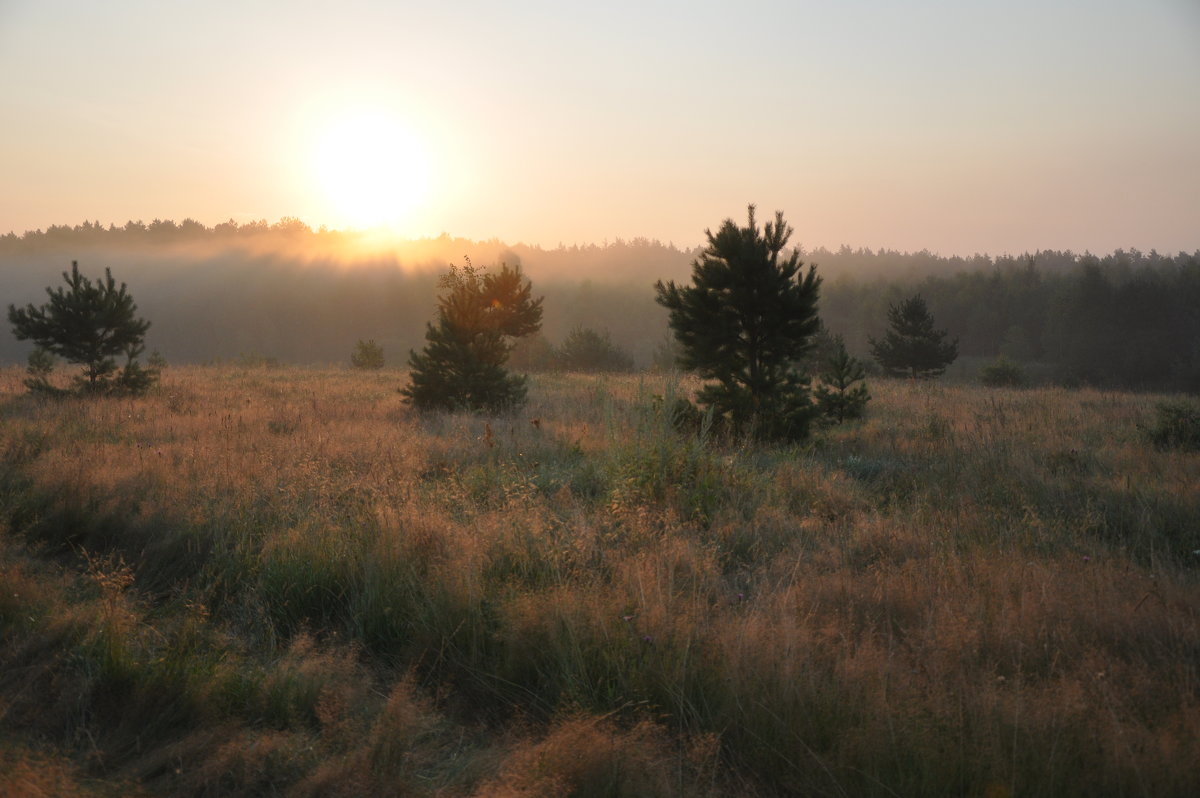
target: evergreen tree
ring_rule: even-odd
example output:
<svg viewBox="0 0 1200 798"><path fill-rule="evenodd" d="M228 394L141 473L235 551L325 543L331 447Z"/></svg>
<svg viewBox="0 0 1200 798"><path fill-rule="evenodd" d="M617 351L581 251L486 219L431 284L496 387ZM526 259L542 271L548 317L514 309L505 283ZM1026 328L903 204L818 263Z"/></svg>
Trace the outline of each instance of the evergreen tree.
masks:
<svg viewBox="0 0 1200 798"><path fill-rule="evenodd" d="M728 419L738 430L752 430L759 438L804 439L814 412L806 379L795 369L810 347L819 325L817 309L820 281L813 266L802 276L798 252L780 256L793 231L785 222L781 212L760 231L751 204L745 228L727 219L716 234L706 230L708 245L693 264L692 285L680 287L673 282L656 283L657 301L669 310L669 322L681 349L678 365L714 382L706 385L696 397L700 403L711 407L715 416Z"/></svg>
<svg viewBox="0 0 1200 798"><path fill-rule="evenodd" d="M934 329L934 321L923 298L919 294L898 304L889 306L888 317L891 326L883 340L869 339L873 356L889 376L906 376L925 379L940 376L958 355L958 340L946 342L947 331Z"/></svg>
<svg viewBox="0 0 1200 798"><path fill-rule="evenodd" d="M1048 320L1049 336L1048 355L1059 367L1065 380L1072 383L1079 381L1096 384L1115 381L1111 379L1123 339L1123 331L1115 324L1120 310L1115 288L1094 258L1085 258L1075 279L1065 281Z"/></svg>
<svg viewBox="0 0 1200 798"><path fill-rule="evenodd" d="M608 332L601 333L589 328L577 327L569 332L558 351L558 362L562 369L569 371L598 372L627 372L633 370L633 359L630 354L613 343Z"/></svg>
<svg viewBox="0 0 1200 798"><path fill-rule="evenodd" d="M24 383L31 392L46 394L68 393L55 387L50 383L49 378L56 364L56 359L48 350L37 347L29 353L27 361L27 377Z"/></svg>
<svg viewBox="0 0 1200 798"><path fill-rule="evenodd" d="M384 352L381 346L376 343L374 339L364 341L360 339L351 355L351 363L355 368L367 370L377 370L382 368L385 363Z"/></svg>
<svg viewBox="0 0 1200 798"><path fill-rule="evenodd" d="M815 388L814 395L818 408L827 422L837 424L853 419L861 418L865 413L867 403L871 398L865 383L865 368L861 362L849 355L841 336L833 336L834 348L825 361L820 377L822 383Z"/></svg>
<svg viewBox="0 0 1200 798"><path fill-rule="evenodd" d="M459 409L497 411L523 403L525 396L525 377L509 374L504 367L514 339L534 333L541 327L542 299L532 299L530 282L523 278L519 269L503 265L499 272L486 274L474 269L468 258L466 267L455 267L439 282L443 292L439 298L437 322L427 324L427 345L421 353L410 352L410 384L400 391L419 410L454 410Z"/></svg>
<svg viewBox="0 0 1200 798"><path fill-rule="evenodd" d="M1028 381L1025 373L1019 364L1005 356L1001 355L993 361L982 368L980 372L980 380L983 385L990 387L1023 387Z"/></svg>
<svg viewBox="0 0 1200 798"><path fill-rule="evenodd" d="M54 391L47 380L53 361L45 355L58 355L70 362L84 365L84 373L75 379L76 387L83 392L94 393L116 392L134 394L144 393L157 380L157 369L142 367L136 359L144 351L143 338L151 323L136 316L137 308L124 283L117 286L109 269L105 270L105 280L94 283L79 273L77 262L73 261L70 274L63 272L66 288L46 289L50 301L38 308L31 304L21 310L9 304L8 317L17 340L32 340L38 348L30 360L30 379L26 384L33 390ZM119 354L125 357L125 365L118 367L116 358Z"/></svg>
<svg viewBox="0 0 1200 798"><path fill-rule="evenodd" d="M800 371L811 378L820 376L827 364L844 346L842 336L833 334L821 320L817 331L812 338L812 344L805 356L796 366Z"/></svg>

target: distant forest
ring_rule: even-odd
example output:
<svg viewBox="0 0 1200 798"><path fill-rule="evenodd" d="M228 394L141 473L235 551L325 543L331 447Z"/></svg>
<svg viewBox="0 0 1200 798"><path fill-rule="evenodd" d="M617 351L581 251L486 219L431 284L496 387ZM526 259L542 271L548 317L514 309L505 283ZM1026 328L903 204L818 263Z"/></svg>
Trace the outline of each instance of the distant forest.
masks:
<svg viewBox="0 0 1200 798"><path fill-rule="evenodd" d="M146 342L172 362L244 361L312 364L348 361L357 339L379 341L391 366L404 366L409 349L421 347L426 322L433 316L437 277L451 263L520 265L545 300L544 339L556 345L576 326L606 332L644 368L669 339L665 311L654 303L654 280L687 280L697 251L645 239L549 249L497 241L478 242L447 236L385 245L367 233L313 230L298 220L229 222L208 227L192 220L102 226L95 222L0 236L0 293L8 304L40 303L75 259L85 275L100 275L106 267L128 285L142 315L153 323ZM1026 365L1033 374L1062 383L1200 392L1200 252L1165 255L1121 250L1102 256L1052 250L1014 256L945 257L928 253L845 248L800 250L823 278L821 316L829 331L843 335L851 352L866 360L869 337L883 333L888 305L920 292L940 326L960 339L960 373L1000 354ZM29 345L14 340L7 323L0 337L0 363L24 362Z"/></svg>

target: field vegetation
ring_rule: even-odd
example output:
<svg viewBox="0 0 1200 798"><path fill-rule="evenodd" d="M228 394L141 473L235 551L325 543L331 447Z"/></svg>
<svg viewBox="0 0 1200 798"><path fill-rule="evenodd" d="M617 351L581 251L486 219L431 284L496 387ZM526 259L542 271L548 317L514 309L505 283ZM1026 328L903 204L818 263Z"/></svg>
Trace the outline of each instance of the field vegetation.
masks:
<svg viewBox="0 0 1200 798"><path fill-rule="evenodd" d="M397 392L408 376L397 371L245 366L171 367L147 396L50 399L26 394L21 368L0 371L0 784L29 795L754 795L1192 796L1200 782L1200 454L1152 436L1164 396L1053 388L1009 389L873 378L866 418L820 431L805 444L773 445L673 427L669 409L699 386L675 375L533 375L522 415L416 414Z"/></svg>

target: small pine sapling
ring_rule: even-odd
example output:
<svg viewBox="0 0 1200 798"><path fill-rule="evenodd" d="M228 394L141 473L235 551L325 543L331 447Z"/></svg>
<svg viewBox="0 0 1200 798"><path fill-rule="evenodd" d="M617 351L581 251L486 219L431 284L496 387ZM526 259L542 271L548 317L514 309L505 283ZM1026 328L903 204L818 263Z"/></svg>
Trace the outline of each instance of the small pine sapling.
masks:
<svg viewBox="0 0 1200 798"><path fill-rule="evenodd" d="M84 366L83 373L76 378L75 385L78 392L96 394L113 393L142 394L157 381L158 369L142 367L136 359L144 350L143 339L151 323L136 316L137 308L124 283L117 285L109 270L105 270L105 279L94 282L80 274L77 262L72 261L71 273L62 273L67 288L46 289L50 301L39 307L30 304L22 309L9 304L8 317L17 340L32 340L38 348L30 360L30 379L25 383L34 391L61 392L51 388L47 378L53 367L53 354ZM125 367L118 367L116 358L119 354L126 357Z"/></svg>
<svg viewBox="0 0 1200 798"><path fill-rule="evenodd" d="M814 396L823 420L829 424L840 424L849 420L862 418L865 413L867 403L871 398L865 383L865 368L861 362L849 355L840 336L834 336L835 345L832 352L826 359L820 375L821 383L814 389Z"/></svg>
<svg viewBox="0 0 1200 798"><path fill-rule="evenodd" d="M372 339L365 341L360 339L351 355L351 362L353 367L365 370L379 370L385 365L384 350Z"/></svg>
<svg viewBox="0 0 1200 798"><path fill-rule="evenodd" d="M33 393L49 395L55 395L67 393L61 389L54 387L48 380L56 364L56 359L53 354L40 346L30 352L27 361L27 377L24 382L25 386Z"/></svg>
<svg viewBox="0 0 1200 798"><path fill-rule="evenodd" d="M1187 399L1162 401L1155 406L1156 417L1154 425L1147 429L1148 437L1157 448L1165 450L1172 449L1187 451L1200 451L1200 402Z"/></svg>
<svg viewBox="0 0 1200 798"><path fill-rule="evenodd" d="M156 364L162 360L161 355L156 358L152 355L147 366L142 366L136 359L144 350L143 346L139 345L126 350L126 363L120 370L113 381L115 392L131 395L142 395L157 383L160 375L160 367Z"/></svg>
<svg viewBox="0 0 1200 798"><path fill-rule="evenodd" d="M612 342L610 334L606 331L600 332L589 328L575 327L567 335L557 353L557 360L563 370L585 372L628 372L633 370L634 362L631 354Z"/></svg>
<svg viewBox="0 0 1200 798"><path fill-rule="evenodd" d="M1019 364L1005 356L1001 355L995 360L984 367L980 373L980 379L982 384L989 387L1023 387L1028 381L1025 372Z"/></svg>

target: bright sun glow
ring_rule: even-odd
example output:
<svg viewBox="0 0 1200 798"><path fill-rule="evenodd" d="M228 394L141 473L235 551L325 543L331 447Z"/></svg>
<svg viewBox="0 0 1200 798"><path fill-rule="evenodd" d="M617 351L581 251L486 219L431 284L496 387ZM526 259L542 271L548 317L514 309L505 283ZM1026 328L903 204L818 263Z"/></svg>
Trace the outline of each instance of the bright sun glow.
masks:
<svg viewBox="0 0 1200 798"><path fill-rule="evenodd" d="M382 111L364 111L335 118L318 135L314 152L316 176L335 224L360 228L396 225L405 221L425 200L430 187L431 172L428 151L416 135L397 117Z"/></svg>

